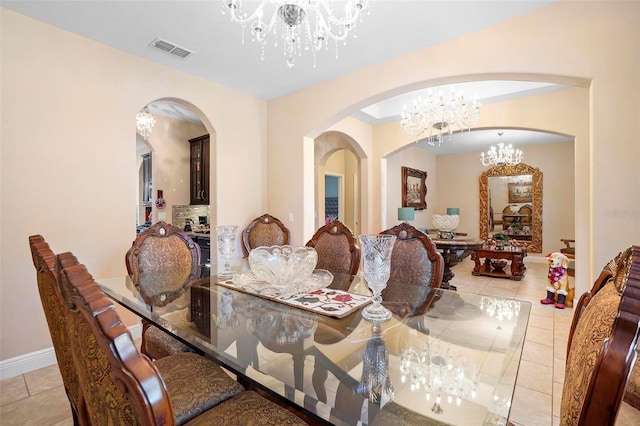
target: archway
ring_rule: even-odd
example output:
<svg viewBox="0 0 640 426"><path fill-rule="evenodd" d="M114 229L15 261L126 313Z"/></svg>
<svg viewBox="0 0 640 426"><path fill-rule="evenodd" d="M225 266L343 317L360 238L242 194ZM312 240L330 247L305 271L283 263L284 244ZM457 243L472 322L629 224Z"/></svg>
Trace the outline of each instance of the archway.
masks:
<svg viewBox="0 0 640 426"><path fill-rule="evenodd" d="M333 218L337 218L352 230L356 236L360 233L361 219L361 157L355 148L356 142L349 136L344 133L336 131L329 131L322 134L315 139L314 154L315 208L316 221L314 227L318 228ZM339 183L336 193L328 198L325 183L326 176L335 176ZM335 212L327 204L335 202Z"/></svg>
<svg viewBox="0 0 640 426"><path fill-rule="evenodd" d="M196 225L215 223L216 218L215 211L210 210L210 204L215 202L215 160L216 152L215 133L206 117L198 108L186 101L174 98L161 98L150 102L147 106L150 113L154 116L155 124L150 134L145 138L136 132L136 202L136 224L138 232L154 222L165 221L184 228L186 223L192 223ZM210 191L208 203L193 204L191 194L191 141L205 135L209 135L209 146L207 162L209 167L208 187Z"/></svg>
<svg viewBox="0 0 640 426"><path fill-rule="evenodd" d="M460 84L465 82L489 80L520 80L549 83L564 85L567 89L535 95L535 101L523 106L520 99L507 99L484 106L479 126L487 127L507 125L556 133L575 135L575 151L582 150L589 142L588 110L589 106L589 80L559 76L509 73L503 74L454 76L425 81L392 89L369 97L354 104L349 108L333 114L330 119L339 120L331 124L325 121L327 128L339 128L346 122L353 122L355 114L367 105L407 91L427 88L445 84ZM386 211L381 207L384 203L384 180L386 176L382 174L382 163L389 154L413 142L409 136L402 133L399 123L395 121L369 127L369 132L373 135L371 141L360 146L371 163L371 170L364 173L362 183L364 188L372 188L370 208L370 229L363 232L375 232L380 229ZM584 165L584 157L575 155L575 161ZM576 181L582 169L576 164ZM583 191L585 197L589 197L588 191ZM568 110L572 111L571 116L566 115ZM504 121L505 116L509 118L508 122ZM576 203L575 210L580 211ZM357 138L358 143L362 142Z"/></svg>

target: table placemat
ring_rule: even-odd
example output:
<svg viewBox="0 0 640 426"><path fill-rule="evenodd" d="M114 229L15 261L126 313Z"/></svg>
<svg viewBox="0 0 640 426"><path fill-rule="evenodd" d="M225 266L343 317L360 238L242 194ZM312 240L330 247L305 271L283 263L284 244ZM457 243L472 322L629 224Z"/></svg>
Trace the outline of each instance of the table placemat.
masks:
<svg viewBox="0 0 640 426"><path fill-rule="evenodd" d="M371 297L328 288L324 288L313 291L294 294L283 295L273 294L263 294L235 285L232 280L216 282L218 285L255 296L319 314L337 318L343 318L371 302Z"/></svg>

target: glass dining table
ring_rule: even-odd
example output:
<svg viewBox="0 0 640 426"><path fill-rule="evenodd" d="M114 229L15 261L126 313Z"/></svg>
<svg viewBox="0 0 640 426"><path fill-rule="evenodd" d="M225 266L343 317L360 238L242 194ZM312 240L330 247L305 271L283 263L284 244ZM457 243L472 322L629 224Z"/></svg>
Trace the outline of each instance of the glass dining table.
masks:
<svg viewBox="0 0 640 426"><path fill-rule="evenodd" d="M425 424L432 425L507 425L531 306L529 302L443 290L426 290L398 283L389 283L384 303L395 315L384 323L367 322L361 315L362 303L351 310L317 309L305 302L317 300L319 293L298 295L289 303L260 295L237 286L233 280L220 281L213 275L190 280L178 271L97 279L98 284L114 301L166 331L195 350L216 361L238 377L239 382L266 392L316 424L355 425ZM321 291L322 296L345 304L371 294L361 276L336 276L331 285ZM332 290L333 283L345 289L346 282L348 291Z"/></svg>

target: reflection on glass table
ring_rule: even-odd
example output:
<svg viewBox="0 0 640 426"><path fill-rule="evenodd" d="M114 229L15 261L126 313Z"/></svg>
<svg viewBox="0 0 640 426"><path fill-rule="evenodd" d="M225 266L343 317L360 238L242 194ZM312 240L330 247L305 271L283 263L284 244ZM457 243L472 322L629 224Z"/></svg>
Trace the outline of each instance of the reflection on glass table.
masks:
<svg viewBox="0 0 640 426"><path fill-rule="evenodd" d="M431 290L421 303L411 303L417 289L390 282L395 292L406 294L406 300L391 301L385 305L394 313L390 320L380 324L365 321L359 309L342 318L338 318L292 307L220 285L212 278L203 278L190 283L164 282L161 287L181 289L155 306L159 299L143 297L129 276L96 280L105 292L116 301L141 317L145 318L207 356L218 361L235 374L244 386L262 388L319 424L350 425L360 423L366 425L396 424L401 420L410 422L428 421L432 424L473 425L505 425L507 421L531 305L527 302L485 297L446 290ZM353 275L349 292L371 296L362 277ZM167 274L168 281L177 275Z"/></svg>

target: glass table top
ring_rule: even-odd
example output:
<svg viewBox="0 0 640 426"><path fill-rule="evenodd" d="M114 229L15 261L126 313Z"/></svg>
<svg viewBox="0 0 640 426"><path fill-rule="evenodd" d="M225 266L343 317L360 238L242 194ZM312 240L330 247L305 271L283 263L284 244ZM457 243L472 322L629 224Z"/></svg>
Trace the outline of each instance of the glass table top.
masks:
<svg viewBox="0 0 640 426"><path fill-rule="evenodd" d="M322 422L340 425L365 424L392 424L398 420L458 425L501 425L507 422L531 306L528 302L442 290L427 290L396 283L389 283L384 304L394 312L392 319L383 323L370 323L363 319L359 309L345 317L339 318L300 309L220 285L215 276L188 281L181 275L169 272L136 277L126 276L96 280L103 290L118 303L219 362L231 371L284 399L290 404ZM360 276L336 277L334 281L355 294L370 295L365 282Z"/></svg>

